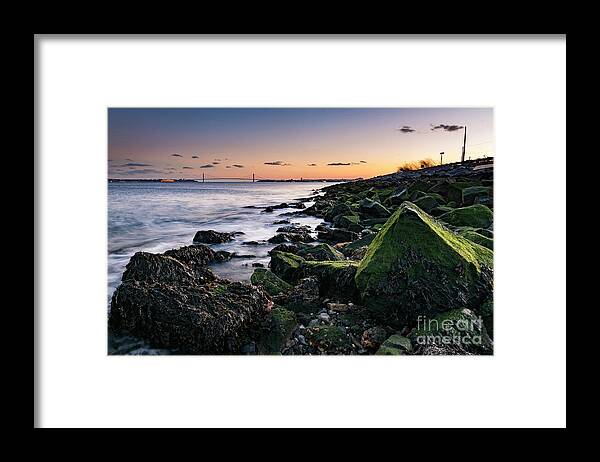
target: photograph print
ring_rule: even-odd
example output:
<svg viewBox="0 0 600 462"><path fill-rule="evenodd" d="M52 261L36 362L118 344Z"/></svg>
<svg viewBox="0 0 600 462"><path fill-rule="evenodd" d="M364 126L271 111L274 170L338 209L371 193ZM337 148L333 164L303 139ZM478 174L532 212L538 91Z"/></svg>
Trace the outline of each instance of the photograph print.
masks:
<svg viewBox="0 0 600 462"><path fill-rule="evenodd" d="M108 274L107 311L109 355L493 355L494 130L492 108L108 108Z"/></svg>

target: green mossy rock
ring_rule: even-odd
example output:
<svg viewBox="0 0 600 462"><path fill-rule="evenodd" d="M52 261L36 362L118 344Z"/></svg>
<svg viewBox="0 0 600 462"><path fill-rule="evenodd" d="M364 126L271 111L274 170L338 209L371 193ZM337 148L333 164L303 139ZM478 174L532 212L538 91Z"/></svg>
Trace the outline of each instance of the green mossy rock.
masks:
<svg viewBox="0 0 600 462"><path fill-rule="evenodd" d="M471 310L463 308L448 311L431 318L419 319L417 326L409 336L415 346L416 354L433 355L450 355L493 354L493 343L487 332L482 316L478 316Z"/></svg>
<svg viewBox="0 0 600 462"><path fill-rule="evenodd" d="M285 252L272 252L270 266L272 272L281 279L289 283L295 283L301 278L301 267L305 260L300 256Z"/></svg>
<svg viewBox="0 0 600 462"><path fill-rule="evenodd" d="M256 268L250 279L251 283L264 288L272 297L289 291L292 287L291 285L281 279L272 272L264 268Z"/></svg>
<svg viewBox="0 0 600 462"><path fill-rule="evenodd" d="M493 251L493 239L486 237L481 234L470 229L463 229L459 231L459 235L469 240L485 247Z"/></svg>
<svg viewBox="0 0 600 462"><path fill-rule="evenodd" d="M391 336L383 343L375 354L378 355L405 355L412 351L412 347L410 339L407 338L398 334L395 334Z"/></svg>
<svg viewBox="0 0 600 462"><path fill-rule="evenodd" d="M367 253L361 261L356 274L356 281L363 303L379 317L392 324L401 324L414 320L420 315L432 316L452 308L467 307L476 307L491 294L493 282L493 253L488 249L455 234L441 223L410 202L404 202L388 221L369 246Z"/></svg>
<svg viewBox="0 0 600 462"><path fill-rule="evenodd" d="M268 329L261 337L257 343L258 354L275 354L279 353L289 339L297 323L296 317L295 313L280 307L275 307L271 310Z"/></svg>
<svg viewBox="0 0 600 462"><path fill-rule="evenodd" d="M440 216L439 219L451 225L459 227L466 226L476 228L487 228L491 226L493 222L493 214L491 210L484 205L479 204L475 204L470 206L455 209Z"/></svg>

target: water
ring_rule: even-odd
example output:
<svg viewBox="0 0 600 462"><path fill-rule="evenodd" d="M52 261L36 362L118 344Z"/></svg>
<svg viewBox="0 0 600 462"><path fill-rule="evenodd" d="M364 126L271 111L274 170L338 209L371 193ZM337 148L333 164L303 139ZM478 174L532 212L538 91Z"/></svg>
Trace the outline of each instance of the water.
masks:
<svg viewBox="0 0 600 462"><path fill-rule="evenodd" d="M276 210L272 213L261 213L261 209L252 207L264 207L311 196L317 190L332 183L311 182L295 183L227 182L197 183L188 182L174 183L125 182L108 184L108 302L119 283L126 264L134 253L140 251L159 253L170 249L192 244L193 237L198 230L213 230L223 232L241 231L245 233L228 243L210 246L215 250L224 250L242 255L255 255L250 258L235 258L227 262L212 265L212 269L219 276L238 281L248 280L254 269L251 263L260 262L267 266L269 260L268 251L274 248L273 244L255 246L241 245L245 241L265 241L276 234L276 229L282 225L273 225L274 221L286 219L293 223L307 224L313 228L323 220L312 217L279 215L298 210L290 208ZM130 354L161 353L129 338L112 338L108 345L118 350L125 350ZM311 205L310 201L304 203L307 207Z"/></svg>

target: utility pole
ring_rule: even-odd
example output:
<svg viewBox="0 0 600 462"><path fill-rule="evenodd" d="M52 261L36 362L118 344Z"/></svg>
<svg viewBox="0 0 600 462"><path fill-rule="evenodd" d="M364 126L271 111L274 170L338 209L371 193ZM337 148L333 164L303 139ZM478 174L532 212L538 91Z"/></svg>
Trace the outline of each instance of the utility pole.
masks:
<svg viewBox="0 0 600 462"><path fill-rule="evenodd" d="M464 130L464 134L463 145L462 150L461 163L464 163L465 159L466 144L467 128L465 125Z"/></svg>
<svg viewBox="0 0 600 462"><path fill-rule="evenodd" d="M444 164L443 163L443 158L444 152L440 152L440 165Z"/></svg>
<svg viewBox="0 0 600 462"><path fill-rule="evenodd" d="M205 175L206 174L202 173L202 180L203 184L205 180Z"/></svg>
<svg viewBox="0 0 600 462"><path fill-rule="evenodd" d="M252 182L255 182L255 175L253 172L252 177Z"/></svg>

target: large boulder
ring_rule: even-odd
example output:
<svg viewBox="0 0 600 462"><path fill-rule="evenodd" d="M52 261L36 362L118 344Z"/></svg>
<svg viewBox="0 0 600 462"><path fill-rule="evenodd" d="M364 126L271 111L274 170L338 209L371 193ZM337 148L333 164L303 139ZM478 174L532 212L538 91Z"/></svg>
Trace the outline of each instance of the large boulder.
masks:
<svg viewBox="0 0 600 462"><path fill-rule="evenodd" d="M109 325L116 330L125 330L136 336L146 339L157 347L176 348L180 353L200 354L236 354L255 325L269 313L271 303L265 292L251 285L237 282L217 281L201 285L127 280L122 283L113 294L109 319Z"/></svg>
<svg viewBox="0 0 600 462"><path fill-rule="evenodd" d="M371 243L357 270L356 281L363 303L379 317L392 324L403 324L414 320L420 315L431 316L457 307L476 307L491 294L493 282L493 255L490 250L455 234L441 223L410 202L405 202L398 209Z"/></svg>
<svg viewBox="0 0 600 462"><path fill-rule="evenodd" d="M469 206L455 209L439 216L439 219L451 225L459 227L464 226L476 228L487 228L491 226L493 222L493 213L487 206L480 204L476 204Z"/></svg>
<svg viewBox="0 0 600 462"><path fill-rule="evenodd" d="M251 276L250 282L253 284L264 288L269 295L276 296L291 290L292 286L278 277L272 272L264 268L256 268Z"/></svg>

